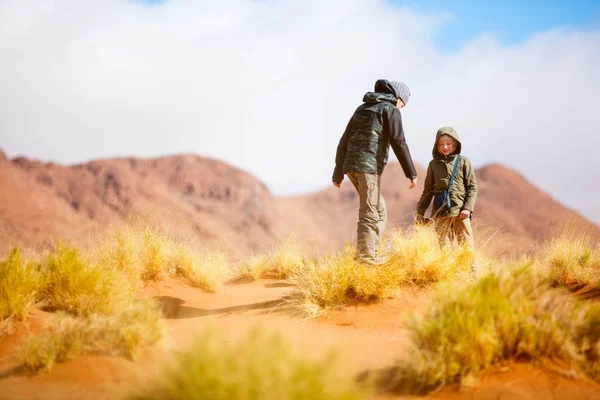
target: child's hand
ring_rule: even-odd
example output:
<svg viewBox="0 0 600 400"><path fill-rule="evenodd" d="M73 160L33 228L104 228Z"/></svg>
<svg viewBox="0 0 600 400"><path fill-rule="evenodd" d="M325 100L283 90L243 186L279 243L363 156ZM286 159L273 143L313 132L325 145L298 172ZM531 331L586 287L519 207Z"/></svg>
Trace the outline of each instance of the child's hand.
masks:
<svg viewBox="0 0 600 400"><path fill-rule="evenodd" d="M417 184L417 178L415 178L410 180L410 184L409 189L410 189L414 188Z"/></svg>
<svg viewBox="0 0 600 400"><path fill-rule="evenodd" d="M341 186L341 182L333 182L333 186L337 188L340 188Z"/></svg>
<svg viewBox="0 0 600 400"><path fill-rule="evenodd" d="M460 219L464 219L469 218L471 212L468 210L462 210L459 216Z"/></svg>

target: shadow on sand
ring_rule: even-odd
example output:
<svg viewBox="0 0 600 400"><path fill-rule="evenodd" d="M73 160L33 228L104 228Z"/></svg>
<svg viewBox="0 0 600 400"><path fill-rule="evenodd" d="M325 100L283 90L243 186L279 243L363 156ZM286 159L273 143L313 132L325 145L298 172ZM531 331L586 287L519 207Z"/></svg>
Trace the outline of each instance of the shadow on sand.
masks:
<svg viewBox="0 0 600 400"><path fill-rule="evenodd" d="M257 310L282 311L286 310L288 311L292 309L289 305L290 296L285 296L279 299L275 300L242 305L213 309L206 309L183 306L184 302L182 299L168 296L159 296L154 298L159 301L164 317L168 319L181 319L203 317L207 316Z"/></svg>
<svg viewBox="0 0 600 400"><path fill-rule="evenodd" d="M6 378L18 376L30 376L34 375L33 373L26 370L24 366L25 365L18 365L20 366L12 367L3 371L0 371L0 380L2 380Z"/></svg>
<svg viewBox="0 0 600 400"><path fill-rule="evenodd" d="M290 287L295 287L296 285L292 283L288 282L276 282L272 283L266 283L264 286L267 288L271 288Z"/></svg>

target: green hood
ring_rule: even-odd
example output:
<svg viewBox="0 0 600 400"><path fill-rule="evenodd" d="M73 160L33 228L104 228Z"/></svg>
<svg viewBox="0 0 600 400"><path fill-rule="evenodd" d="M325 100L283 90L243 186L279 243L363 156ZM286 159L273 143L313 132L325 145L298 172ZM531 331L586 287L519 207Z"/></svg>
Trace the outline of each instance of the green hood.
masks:
<svg viewBox="0 0 600 400"><path fill-rule="evenodd" d="M386 101L390 103L395 106L397 103L397 99L394 95L385 93L373 92L367 92L363 98L363 102L369 104L381 103Z"/></svg>
<svg viewBox="0 0 600 400"><path fill-rule="evenodd" d="M442 135L448 135L452 137L457 141L457 145L455 151L448 156L457 155L461 153L462 147L459 137L455 129L451 127L441 127L437 132L435 142L433 147L432 154L433 158L436 159L445 158L445 156L440 153L437 148L437 144L439 140Z"/></svg>

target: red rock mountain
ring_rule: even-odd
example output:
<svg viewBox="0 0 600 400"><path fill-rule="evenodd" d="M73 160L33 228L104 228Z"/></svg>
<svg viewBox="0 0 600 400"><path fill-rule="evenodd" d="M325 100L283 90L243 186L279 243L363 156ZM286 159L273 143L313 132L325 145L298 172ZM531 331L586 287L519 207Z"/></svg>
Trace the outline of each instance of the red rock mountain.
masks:
<svg viewBox="0 0 600 400"><path fill-rule="evenodd" d="M325 250L354 237L357 217L357 195L347 179L341 189L329 188L303 196L275 197L262 182L249 174L217 160L193 155L182 155L149 159L127 158L98 160L73 166L67 166L30 160L22 157L9 159L0 151L0 251L15 244L40 248L53 238L89 242L110 225L126 224L134 220L148 221L178 236L186 237L201 245L217 246L237 257L264 251L291 234L301 243ZM495 163L475 171L480 191L474 218L479 242L499 252L529 250L567 223L600 238L600 229L573 211L566 208L532 185L518 173ZM423 186L410 190L398 163L390 163L383 176L383 192L389 208L389 227L410 225ZM420 176L424 176L422 167L418 167Z"/></svg>

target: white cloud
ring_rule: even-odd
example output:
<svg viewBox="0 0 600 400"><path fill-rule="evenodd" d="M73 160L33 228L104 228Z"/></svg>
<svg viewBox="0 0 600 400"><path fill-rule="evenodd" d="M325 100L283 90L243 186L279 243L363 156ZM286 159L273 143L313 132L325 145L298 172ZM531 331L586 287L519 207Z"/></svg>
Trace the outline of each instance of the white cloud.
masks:
<svg viewBox="0 0 600 400"><path fill-rule="evenodd" d="M350 115L378 77L407 81L413 95L403 114L408 142L416 162L428 163L435 131L442 125L454 125L463 139L465 152L478 166L494 160L515 168L559 200L600 223L600 213L593 199L598 196L600 161L594 154L600 146L596 95L600 90L599 63L600 31L557 30L539 33L517 46L503 47L490 36L481 35L453 54L439 52L432 37L450 16L446 14L424 14L396 8L381 0L321 1L232 0L219 2L174 0L150 8L127 0L95 2L42 1L0 1L0 146L9 153L68 163L122 155L146 156L190 152L221 158L260 177L278 194L301 193L329 185L336 145Z"/></svg>

